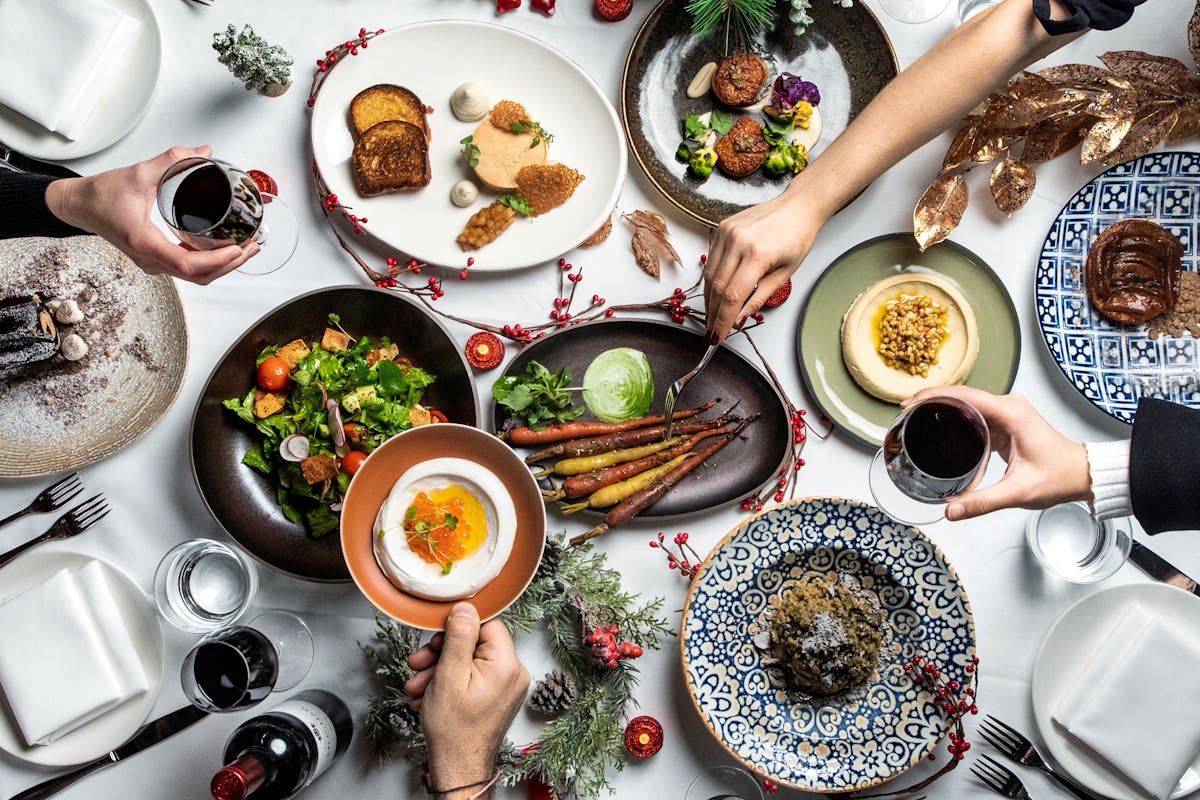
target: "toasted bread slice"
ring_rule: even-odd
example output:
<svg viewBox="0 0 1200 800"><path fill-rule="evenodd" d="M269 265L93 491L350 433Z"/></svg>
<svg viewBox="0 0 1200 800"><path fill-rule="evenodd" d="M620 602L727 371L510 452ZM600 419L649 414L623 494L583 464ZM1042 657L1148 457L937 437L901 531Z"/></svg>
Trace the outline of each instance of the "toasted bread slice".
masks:
<svg viewBox="0 0 1200 800"><path fill-rule="evenodd" d="M427 140L430 134L427 118L428 109L412 91L404 87L387 84L378 84L363 90L354 97L349 107L349 121L355 139L359 138L370 128L380 122L395 120L407 122L420 128Z"/></svg>
<svg viewBox="0 0 1200 800"><path fill-rule="evenodd" d="M359 193L365 196L373 196L390 192L415 189L429 185L431 174L427 140L420 128L406 121L383 121L368 128L355 143L352 156L352 176Z"/></svg>

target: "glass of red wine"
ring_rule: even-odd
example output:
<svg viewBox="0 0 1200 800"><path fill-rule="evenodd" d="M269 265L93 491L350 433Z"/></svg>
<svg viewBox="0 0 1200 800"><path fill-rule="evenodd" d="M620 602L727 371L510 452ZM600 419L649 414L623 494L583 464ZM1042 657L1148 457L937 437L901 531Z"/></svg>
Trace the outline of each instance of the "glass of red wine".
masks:
<svg viewBox="0 0 1200 800"><path fill-rule="evenodd" d="M294 215L277 196L261 191L246 172L226 162L213 158L189 157L176 162L165 171L159 182L157 197L159 211L170 228L186 246L201 250L216 249L234 244L241 246L253 241L260 245L261 251L238 269L245 274L262 275L277 271L294 253L298 240L298 223Z"/></svg>
<svg viewBox="0 0 1200 800"><path fill-rule="evenodd" d="M272 611L257 618L248 625L228 627L209 635L196 644L184 659L181 674L184 693L194 706L208 712L231 712L254 706L274 691L293 688L307 675L313 659L312 635L306 624L296 616L286 612Z"/></svg>
<svg viewBox="0 0 1200 800"><path fill-rule="evenodd" d="M889 427L882 447L872 462L869 478L870 488L877 505L893 519L909 524L928 524L944 518L946 500L975 488L983 476L990 454L989 434L984 418L974 406L956 398L943 396L929 398L908 408Z"/></svg>

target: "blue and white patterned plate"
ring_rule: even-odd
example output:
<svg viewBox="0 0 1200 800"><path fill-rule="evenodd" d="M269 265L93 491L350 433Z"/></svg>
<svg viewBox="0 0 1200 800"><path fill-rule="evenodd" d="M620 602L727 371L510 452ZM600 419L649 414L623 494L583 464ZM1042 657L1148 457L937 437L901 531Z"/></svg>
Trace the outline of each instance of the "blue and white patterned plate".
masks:
<svg viewBox="0 0 1200 800"><path fill-rule="evenodd" d="M791 788L817 792L851 792L875 786L899 775L931 753L948 728L948 721L929 693L918 690L901 665L916 654L939 665L948 679L966 683L968 666L976 648L970 605L953 569L941 551L918 529L896 523L876 508L854 499L810 498L772 507L741 524L714 549L693 581L681 624L681 652L685 679L694 705L722 745L745 766ZM894 643L894 651L863 689L832 701L808 699L789 693L778 670L762 663L767 654L751 642L773 600L794 583L815 578L835 579L849 574L880 599L885 618L885 641Z"/></svg>
<svg viewBox="0 0 1200 800"><path fill-rule="evenodd" d="M1146 326L1121 325L1101 317L1090 304L1085 285L1086 255L1097 236L1111 224L1132 217L1156 222L1179 238L1184 250L1183 267L1198 272L1197 227L1200 211L1200 152L1166 152L1147 155L1111 168L1082 187L1064 207L1048 233L1041 251L1035 279L1036 313L1048 350L1068 380L1094 405L1120 421L1132 424L1140 397L1158 397L1192 407L1200 407L1200 348L1193 337L1150 339Z"/></svg>

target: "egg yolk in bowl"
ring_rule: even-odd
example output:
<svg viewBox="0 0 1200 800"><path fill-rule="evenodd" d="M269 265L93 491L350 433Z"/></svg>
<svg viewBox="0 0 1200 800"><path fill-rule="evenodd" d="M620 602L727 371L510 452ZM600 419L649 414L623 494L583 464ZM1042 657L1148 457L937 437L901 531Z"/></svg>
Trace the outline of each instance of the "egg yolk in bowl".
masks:
<svg viewBox="0 0 1200 800"><path fill-rule="evenodd" d="M440 566L444 574L449 574L455 563L479 550L488 537L486 512L480 500L471 492L459 484L452 484L443 488L417 492L405 514L404 529L410 549L424 560Z"/></svg>

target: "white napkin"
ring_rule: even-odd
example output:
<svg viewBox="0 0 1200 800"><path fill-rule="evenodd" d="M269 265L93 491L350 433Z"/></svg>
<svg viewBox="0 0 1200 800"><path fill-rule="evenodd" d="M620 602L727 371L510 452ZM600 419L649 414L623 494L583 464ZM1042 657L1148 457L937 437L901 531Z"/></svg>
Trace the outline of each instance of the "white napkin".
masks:
<svg viewBox="0 0 1200 800"><path fill-rule="evenodd" d="M1200 704L1200 645L1176 634L1173 628L1136 603L1115 625L1053 713L1051 718L1073 739L1123 775L1151 797L1165 800L1200 752L1200 725L1196 725L1195 714Z"/></svg>
<svg viewBox="0 0 1200 800"><path fill-rule="evenodd" d="M149 688L147 678L98 562L91 562L73 576L65 568L40 585L0 603L0 683L19 728L30 745L50 743Z"/></svg>
<svg viewBox="0 0 1200 800"><path fill-rule="evenodd" d="M125 56L142 23L98 0L0 0L0 96L0 102L52 131L72 140L79 137Z"/></svg>

